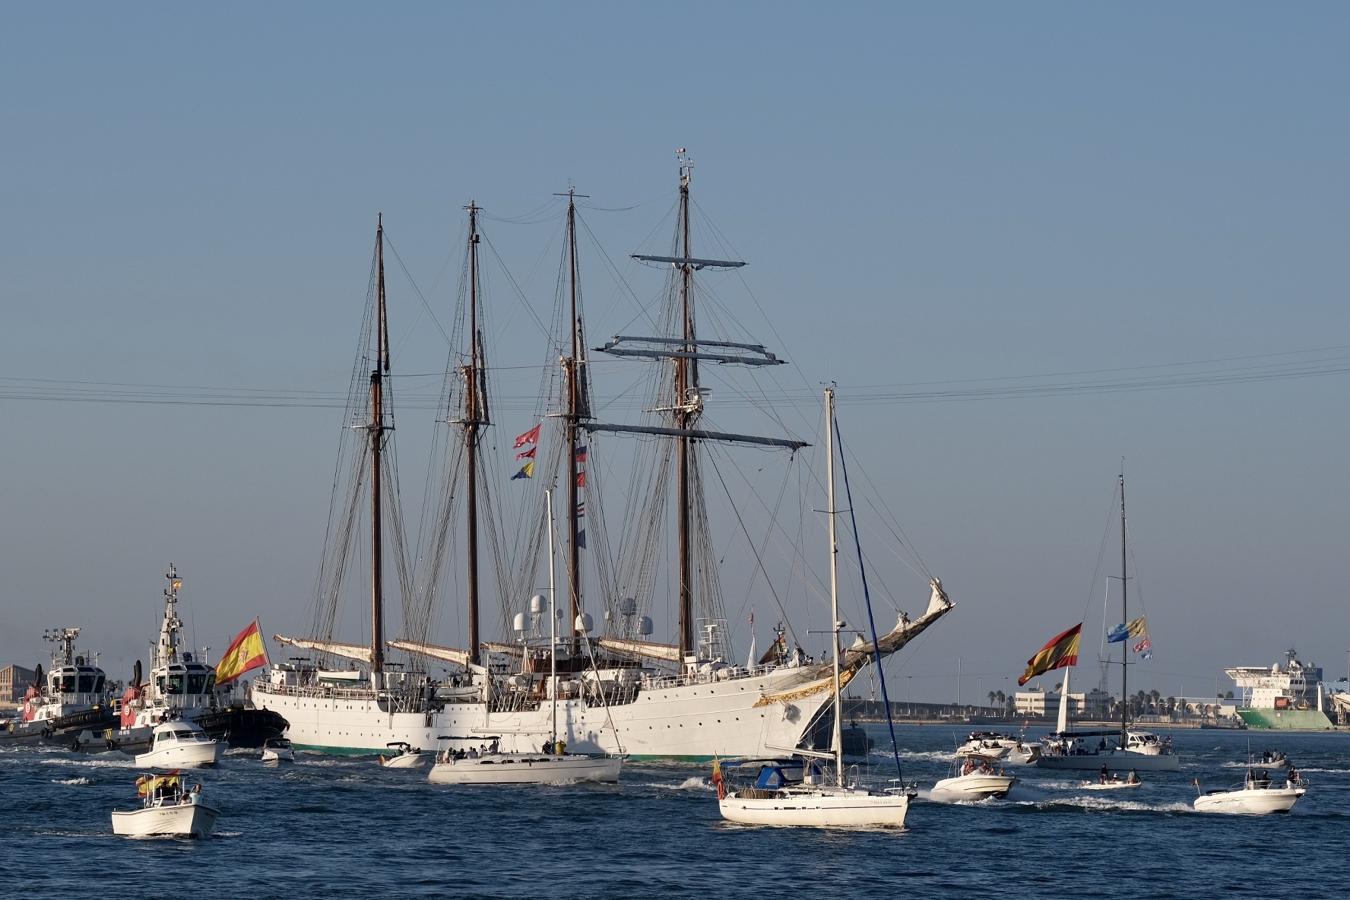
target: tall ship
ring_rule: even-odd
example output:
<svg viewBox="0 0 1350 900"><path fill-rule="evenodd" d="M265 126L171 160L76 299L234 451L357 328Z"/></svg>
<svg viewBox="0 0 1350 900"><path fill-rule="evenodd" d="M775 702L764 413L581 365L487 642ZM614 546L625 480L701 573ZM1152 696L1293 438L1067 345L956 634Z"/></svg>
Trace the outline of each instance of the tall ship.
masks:
<svg viewBox="0 0 1350 900"><path fill-rule="evenodd" d="M1245 666L1229 668L1224 671L1241 691L1241 704L1236 712L1249 728L1283 730L1325 730L1333 727L1324 698L1322 668L1299 660L1295 649L1289 648L1284 664L1276 662L1270 666Z"/></svg>
<svg viewBox="0 0 1350 900"><path fill-rule="evenodd" d="M431 530L419 537L416 573L408 561L393 469L391 368L382 222L378 224L362 341L339 470L352 474L346 494L335 490L315 603L314 635L274 639L309 654L276 664L252 686L253 703L286 716L293 745L335 753L374 753L397 741L419 748L476 746L491 736L507 752L535 751L555 730L572 751L700 760L719 755L769 755L794 749L828 715L834 669L789 646L790 625L776 628L767 653L733 655L704 495L706 447L752 446L796 453L805 441L708 429L700 421L711 392L700 377L700 367L770 367L784 362L759 343L703 338L697 329L696 280L703 271L738 268L742 262L695 255L690 228L692 162L680 153L676 238L668 254L634 254L634 260L667 272L667 294L661 310L646 317L659 329L655 336L618 335L593 352L653 364L652 400L641 423L606 423L594 416L579 281L576 192L569 189L552 353L545 379L548 398L538 424L516 438L519 523L541 523L545 489L555 486L566 496L559 643L552 643L543 605L527 600L537 579L543 528L520 524L505 535L503 505L493 492L502 480L482 442L493 421L480 267L480 207L469 203L463 286L453 328L442 420L450 427L440 467L446 479L429 504ZM953 608L939 580L930 576L924 613L911 620L905 613L873 642L859 637L842 652L839 678L844 685L868 664L899 650ZM611 537L604 525L599 446L602 435L614 435L620 454L648 452L656 458L634 463L622 530ZM359 538L370 561L368 639L361 644L335 638L336 607ZM435 605L447 582L463 585L465 641L459 648L432 641ZM676 629L670 642L654 641L653 607L662 586L654 571L670 550L674 571L669 580ZM484 640L481 605L494 577L504 640ZM386 594L396 578L405 634L386 638ZM447 574L452 557L462 557L462 573ZM673 518L673 538L666 544L662 528ZM429 674L438 665L452 670L444 679Z"/></svg>
<svg viewBox="0 0 1350 900"><path fill-rule="evenodd" d="M80 630L77 626L47 630L43 637L54 645L49 667L44 676L42 665L37 666L34 681L25 692L17 718L0 731L0 746L7 742L60 744L78 747L81 731L108 727L117 721L106 672L99 666L97 655L75 649Z"/></svg>
<svg viewBox="0 0 1350 900"><path fill-rule="evenodd" d="M237 747L259 747L269 738L281 737L288 723L275 711L252 708L236 696L233 687L217 686L217 672L202 653L196 653L185 645L182 634L183 622L178 613L179 593L183 583L172 563L165 577L169 584L164 590L164 611L159 634L153 648L148 678L143 679L140 660L135 663L132 681L119 700L117 723L101 732L85 735L85 741L98 749L118 749L132 754L146 751L150 746L155 726L167 721L185 719L196 723L211 737Z"/></svg>

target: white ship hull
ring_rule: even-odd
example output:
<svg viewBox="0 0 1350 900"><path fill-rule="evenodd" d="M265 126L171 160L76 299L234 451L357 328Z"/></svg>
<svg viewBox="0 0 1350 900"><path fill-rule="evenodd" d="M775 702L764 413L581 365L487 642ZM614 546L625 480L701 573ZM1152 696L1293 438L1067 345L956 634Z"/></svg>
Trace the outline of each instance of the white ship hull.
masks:
<svg viewBox="0 0 1350 900"><path fill-rule="evenodd" d="M439 784L554 784L586 781L612 783L618 782L622 760L617 757L594 757L568 754L563 756L536 754L490 754L483 757L458 759L436 763L428 775L428 782Z"/></svg>
<svg viewBox="0 0 1350 900"><path fill-rule="evenodd" d="M1141 753L1114 751L1110 752L1079 755L1057 756L1042 755L1034 763L1039 768L1054 771L1100 771L1104 765L1109 772L1124 773L1131 771L1179 771L1180 765L1178 757L1172 754L1153 755Z"/></svg>
<svg viewBox="0 0 1350 900"><path fill-rule="evenodd" d="M841 788L807 789L774 793L772 797L742 797L735 791L718 802L723 819L739 824L779 826L835 827L903 827L909 800L904 794L873 794Z"/></svg>
<svg viewBox="0 0 1350 900"><path fill-rule="evenodd" d="M200 803L186 803L179 805L151 807L132 811L112 811L113 834L132 837L161 836L204 837L212 831L219 811Z"/></svg>
<svg viewBox="0 0 1350 900"><path fill-rule="evenodd" d="M812 720L829 699L827 690L815 691L804 697L760 703L765 695L814 682L802 670L788 668L745 678L643 689L633 702L606 707L574 700L556 700L558 733L569 749L584 754L626 754L631 756L704 760L719 756L769 756L797 746ZM443 734L467 738L498 737L502 752L535 752L552 733L553 712L549 700L532 710L488 713L483 703L451 703L435 712L387 712L370 692L349 690L329 691L275 687L259 681L252 690L255 705L281 714L290 724L286 735L296 747L336 753L359 754L383 753L390 742L404 742L415 747L437 747Z"/></svg>

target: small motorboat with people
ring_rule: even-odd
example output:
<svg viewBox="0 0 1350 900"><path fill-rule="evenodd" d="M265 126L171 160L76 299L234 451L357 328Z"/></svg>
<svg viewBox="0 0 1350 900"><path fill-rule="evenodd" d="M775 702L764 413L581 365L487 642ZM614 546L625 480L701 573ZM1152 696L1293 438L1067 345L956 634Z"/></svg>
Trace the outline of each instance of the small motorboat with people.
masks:
<svg viewBox="0 0 1350 900"><path fill-rule="evenodd" d="M491 742L465 748L451 748L439 752L427 780L435 784L554 784L578 782L616 783L620 776L622 757L594 756L566 753L565 742L558 740L545 744L539 753L500 753L499 738L493 737ZM444 736L441 740L456 740Z"/></svg>
<svg viewBox="0 0 1350 900"><path fill-rule="evenodd" d="M426 754L419 748L415 748L406 742L390 742L386 745L394 752L387 756L380 754L379 759L382 766L388 768L418 768L424 763Z"/></svg>
<svg viewBox="0 0 1350 900"><path fill-rule="evenodd" d="M1306 784L1301 780L1286 779L1283 786L1275 786L1266 770L1254 768L1247 771L1242 785L1200 793L1192 803L1196 812L1255 815L1277 813L1287 813L1306 792ZM1194 783L1199 793L1200 785L1198 778Z"/></svg>
<svg viewBox="0 0 1350 900"><path fill-rule="evenodd" d="M293 746L288 738L269 738L264 741L261 757L263 763L295 762L295 756Z"/></svg>
<svg viewBox="0 0 1350 900"><path fill-rule="evenodd" d="M1017 781L1016 777L1007 775L1004 771L995 767L998 759L988 756L968 755L962 760L958 760L953 766L951 776L936 782L932 790L933 798L944 800L979 800L1005 797Z"/></svg>
<svg viewBox="0 0 1350 900"><path fill-rule="evenodd" d="M132 810L114 810L111 814L114 835L136 837L167 836L178 837L205 837L211 833L220 811L205 803L200 783L189 785L188 777L176 770L160 775L143 775L135 782L141 802L140 808Z"/></svg>
<svg viewBox="0 0 1350 900"><path fill-rule="evenodd" d="M1107 766L1103 766L1098 780L1083 782L1078 786L1083 790L1110 790L1139 788L1143 783L1136 770L1130 770L1127 775L1122 775L1118 772L1110 770Z"/></svg>
<svg viewBox="0 0 1350 900"><path fill-rule="evenodd" d="M151 750L134 756L136 768L192 768L216 765L222 755L223 743L210 738L202 728L193 722L179 719L163 722L153 729Z"/></svg>
<svg viewBox="0 0 1350 900"><path fill-rule="evenodd" d="M1259 763L1262 767L1269 768L1284 768L1290 765L1289 759L1285 753L1277 749L1267 749L1262 752Z"/></svg>
<svg viewBox="0 0 1350 900"><path fill-rule="evenodd" d="M970 733L966 741L957 748L956 753L958 757L976 756L993 758L1010 764L1023 765L1033 764L1040 755L1041 751L1039 744L1026 742L1020 737L994 732L976 731Z"/></svg>

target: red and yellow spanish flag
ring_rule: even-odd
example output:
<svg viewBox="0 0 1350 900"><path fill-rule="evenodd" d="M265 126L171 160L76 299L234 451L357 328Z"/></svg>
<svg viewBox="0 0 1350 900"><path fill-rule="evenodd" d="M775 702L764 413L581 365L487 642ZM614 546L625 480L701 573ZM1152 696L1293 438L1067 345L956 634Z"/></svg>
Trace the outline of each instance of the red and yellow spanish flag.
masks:
<svg viewBox="0 0 1350 900"><path fill-rule="evenodd" d="M1019 686L1025 685L1032 678L1054 669L1076 665L1081 634L1082 622L1054 637L1041 648L1028 662L1027 668L1018 681Z"/></svg>
<svg viewBox="0 0 1350 900"><path fill-rule="evenodd" d="M258 620L256 620L236 637L222 656L216 668L216 684L223 684L236 679L246 672L268 664L268 659Z"/></svg>

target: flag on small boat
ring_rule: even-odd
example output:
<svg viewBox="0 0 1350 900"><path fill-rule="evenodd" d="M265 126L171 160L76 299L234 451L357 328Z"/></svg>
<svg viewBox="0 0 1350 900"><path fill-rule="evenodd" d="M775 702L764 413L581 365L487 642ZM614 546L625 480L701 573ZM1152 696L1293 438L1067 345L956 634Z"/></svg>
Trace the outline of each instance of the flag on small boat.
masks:
<svg viewBox="0 0 1350 900"><path fill-rule="evenodd" d="M178 786L181 780L179 770L175 769L163 775L142 775L135 782L138 794L143 796L151 794L159 788L172 789Z"/></svg>
<svg viewBox="0 0 1350 900"><path fill-rule="evenodd" d="M1054 637L1042 647L1040 651L1029 660L1027 668L1018 681L1019 686L1024 685L1034 677L1057 668L1076 665L1082 626L1082 622Z"/></svg>
<svg viewBox="0 0 1350 900"><path fill-rule="evenodd" d="M518 449L529 444L537 444L542 426L542 422L526 432L516 437L514 444L514 448Z"/></svg>
<svg viewBox="0 0 1350 900"><path fill-rule="evenodd" d="M533 478L535 464L533 459L524 465L518 472L511 477L511 480L523 479Z"/></svg>
<svg viewBox="0 0 1350 900"><path fill-rule="evenodd" d="M216 667L216 684L224 684L237 678L248 671L266 665L268 661L264 642L262 637L258 620L256 618L253 623L241 632L227 648Z"/></svg>

